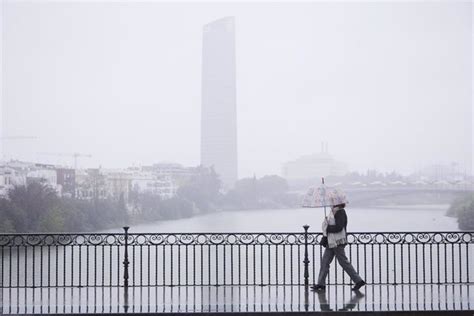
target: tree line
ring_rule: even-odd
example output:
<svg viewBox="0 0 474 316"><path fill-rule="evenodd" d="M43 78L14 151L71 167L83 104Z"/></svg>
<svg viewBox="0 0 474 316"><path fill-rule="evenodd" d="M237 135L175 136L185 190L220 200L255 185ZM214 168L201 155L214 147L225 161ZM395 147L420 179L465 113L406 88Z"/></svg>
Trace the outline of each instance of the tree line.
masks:
<svg viewBox="0 0 474 316"><path fill-rule="evenodd" d="M297 197L288 193L288 185L283 178L276 176L266 176L259 179L255 178L246 178L238 181L233 189L223 193L221 182L218 176L212 169L203 168L178 189L176 196L170 199L161 199L159 196L144 192L131 192L126 203L124 197L103 199L95 197L89 200L83 200L59 196L54 189L44 183L36 182L23 186L14 187L5 198L0 198L0 233L55 232L97 231L103 229L118 227L137 222L184 218L199 214L223 210L255 209L292 207L297 205Z"/></svg>
<svg viewBox="0 0 474 316"><path fill-rule="evenodd" d="M115 201L111 200L94 200L88 201L69 198L62 198L57 195L56 191L49 186L43 183L34 182L24 186L18 186L9 191L8 198L0 198L0 233L48 232L76 231L92 231L122 224L127 220L127 214L125 206L122 200Z"/></svg>
<svg viewBox="0 0 474 316"><path fill-rule="evenodd" d="M458 221L458 225L459 229L464 230L474 230L474 194L470 193L457 198L454 200L448 210L447 215L452 217L456 217Z"/></svg>

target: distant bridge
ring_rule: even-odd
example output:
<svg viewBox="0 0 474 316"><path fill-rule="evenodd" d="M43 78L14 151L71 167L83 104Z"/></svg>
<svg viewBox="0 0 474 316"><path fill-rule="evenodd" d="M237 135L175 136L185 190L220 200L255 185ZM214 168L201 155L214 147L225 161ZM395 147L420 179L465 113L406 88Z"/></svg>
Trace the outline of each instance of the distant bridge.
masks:
<svg viewBox="0 0 474 316"><path fill-rule="evenodd" d="M347 193L353 203L364 203L368 201L375 201L381 199L401 197L400 198L412 196L431 196L435 199L446 201L448 201L458 196L469 193L474 194L474 190L472 186L463 188L457 187L446 187L424 186L406 186L402 187L390 186L385 187L351 187L342 189Z"/></svg>
<svg viewBox="0 0 474 316"><path fill-rule="evenodd" d="M384 186L386 187L378 186L367 186L365 187L340 187L346 192L388 192L409 193L416 192L437 193L442 192L461 193L474 192L474 186L458 187L450 187L422 186L405 186L401 187L397 186Z"/></svg>
<svg viewBox="0 0 474 316"><path fill-rule="evenodd" d="M413 196L427 197L431 197L439 202L447 202L458 196L469 193L474 194L474 185L453 186L453 185L388 185L370 185L360 184L358 185L350 185L346 186L342 185L336 187L341 188L348 196L350 202L354 204L358 204L374 202L381 199L394 198L401 198ZM306 190L298 190L292 192L302 195L306 193Z"/></svg>
<svg viewBox="0 0 474 316"><path fill-rule="evenodd" d="M383 186L379 185L372 185L362 184L360 185L350 185L346 186L342 185L338 185L334 186L339 188L348 193L363 192L372 192L403 193L407 194L416 193L438 193L442 192L455 193L465 193L474 192L474 184L460 186L436 185L412 186L409 185L405 186L395 186L387 185ZM296 193L306 194L306 189L292 191Z"/></svg>

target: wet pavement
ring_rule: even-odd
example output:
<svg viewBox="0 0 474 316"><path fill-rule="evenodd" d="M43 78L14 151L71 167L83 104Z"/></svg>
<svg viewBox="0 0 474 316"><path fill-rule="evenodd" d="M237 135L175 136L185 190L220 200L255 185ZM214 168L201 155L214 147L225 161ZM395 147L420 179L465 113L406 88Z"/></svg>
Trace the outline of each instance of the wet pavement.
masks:
<svg viewBox="0 0 474 316"><path fill-rule="evenodd" d="M356 293L351 291L350 287L341 285L328 286L326 293L305 292L304 286L218 286L142 287L131 287L127 290L117 287L77 288L24 288L0 289L1 303L0 313L5 314L119 313L170 313L237 312L243 313L268 312L297 312L344 311L348 312L405 311L468 311L474 309L474 284L452 284L448 285L368 285Z"/></svg>

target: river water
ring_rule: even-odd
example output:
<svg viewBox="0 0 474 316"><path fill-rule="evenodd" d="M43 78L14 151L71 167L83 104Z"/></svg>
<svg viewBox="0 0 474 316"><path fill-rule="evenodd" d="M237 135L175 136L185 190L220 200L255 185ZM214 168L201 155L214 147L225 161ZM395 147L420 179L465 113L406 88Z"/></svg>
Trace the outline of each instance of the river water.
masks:
<svg viewBox="0 0 474 316"><path fill-rule="evenodd" d="M324 209L315 209L300 208L296 209L257 210L235 211L229 211L206 214L183 219L154 222L131 226L130 233L194 232L297 232L302 230L302 226L306 224L310 225L310 231L319 231L324 215ZM371 208L346 208L348 219L348 231L353 232L429 231L458 231L457 219L445 216L449 205L411 205L407 206ZM109 230L117 232L120 228Z"/></svg>

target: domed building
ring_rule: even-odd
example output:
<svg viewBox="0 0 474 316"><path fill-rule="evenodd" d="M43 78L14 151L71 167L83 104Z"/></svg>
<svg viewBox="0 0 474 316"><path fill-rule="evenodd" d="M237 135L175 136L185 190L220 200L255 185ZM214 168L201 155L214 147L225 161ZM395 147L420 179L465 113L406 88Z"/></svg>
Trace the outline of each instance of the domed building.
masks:
<svg viewBox="0 0 474 316"><path fill-rule="evenodd" d="M289 180L300 179L317 178L331 176L342 176L346 174L348 170L346 164L337 160L331 155L328 152L327 144L323 144L321 152L315 154L303 156L295 160L284 163L282 170L283 177Z"/></svg>

